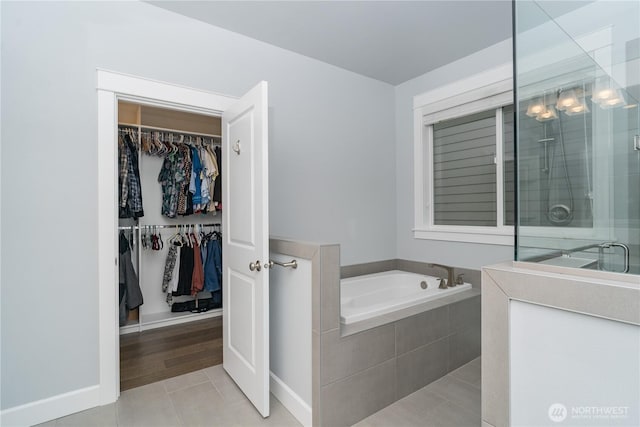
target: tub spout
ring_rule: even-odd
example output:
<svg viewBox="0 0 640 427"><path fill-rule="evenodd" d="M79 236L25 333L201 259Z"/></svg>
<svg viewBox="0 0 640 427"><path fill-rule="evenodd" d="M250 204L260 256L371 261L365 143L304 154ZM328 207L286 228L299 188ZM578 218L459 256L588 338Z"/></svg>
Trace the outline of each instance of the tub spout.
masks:
<svg viewBox="0 0 640 427"><path fill-rule="evenodd" d="M454 278L454 268L452 267L434 263L428 265L432 268L438 267L443 269L447 271L447 273L446 286L450 287L454 287L456 284Z"/></svg>

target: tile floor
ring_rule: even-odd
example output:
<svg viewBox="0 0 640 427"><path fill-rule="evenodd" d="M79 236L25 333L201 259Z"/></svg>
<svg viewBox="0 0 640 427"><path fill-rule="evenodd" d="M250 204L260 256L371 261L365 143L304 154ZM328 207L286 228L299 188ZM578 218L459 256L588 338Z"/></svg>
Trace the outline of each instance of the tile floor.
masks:
<svg viewBox="0 0 640 427"><path fill-rule="evenodd" d="M411 394L357 423L354 427L429 427L433 426L456 427L481 426L481 369L480 358L477 358L438 380Z"/></svg>
<svg viewBox="0 0 640 427"><path fill-rule="evenodd" d="M42 427L77 426L81 427L100 426L108 427L119 426L159 427L164 426L234 426L243 427L262 426L293 427L301 424L271 395L271 417L263 419L223 369L221 364L198 371L122 392L117 403L89 410L38 425ZM422 427L431 426L454 427L480 426L480 359L478 358L434 382L357 423L356 427Z"/></svg>

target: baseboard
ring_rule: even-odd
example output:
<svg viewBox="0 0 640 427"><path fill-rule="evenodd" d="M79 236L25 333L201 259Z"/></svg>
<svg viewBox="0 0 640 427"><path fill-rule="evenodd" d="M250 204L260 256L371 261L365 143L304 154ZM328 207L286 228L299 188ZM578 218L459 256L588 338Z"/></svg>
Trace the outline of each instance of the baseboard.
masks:
<svg viewBox="0 0 640 427"><path fill-rule="evenodd" d="M270 391L297 420L305 427L311 427L312 423L312 411L310 406L299 396L292 390L279 378L272 372L270 372Z"/></svg>
<svg viewBox="0 0 640 427"><path fill-rule="evenodd" d="M91 408L99 406L99 386L95 385L81 389L3 410L0 413L0 425L4 427L25 426L31 426L65 416Z"/></svg>

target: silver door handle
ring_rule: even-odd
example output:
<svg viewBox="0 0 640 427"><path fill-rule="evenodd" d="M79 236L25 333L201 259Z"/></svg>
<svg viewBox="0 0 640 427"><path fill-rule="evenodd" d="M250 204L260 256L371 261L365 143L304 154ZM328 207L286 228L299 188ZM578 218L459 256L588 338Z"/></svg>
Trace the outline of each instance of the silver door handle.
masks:
<svg viewBox="0 0 640 427"><path fill-rule="evenodd" d="M250 272L251 271L261 271L262 267L259 260L255 262L256 263L252 262L249 265Z"/></svg>
<svg viewBox="0 0 640 427"><path fill-rule="evenodd" d="M240 155L241 150L240 147L240 140L237 140L234 144L232 148L235 153L236 151L236 154Z"/></svg>

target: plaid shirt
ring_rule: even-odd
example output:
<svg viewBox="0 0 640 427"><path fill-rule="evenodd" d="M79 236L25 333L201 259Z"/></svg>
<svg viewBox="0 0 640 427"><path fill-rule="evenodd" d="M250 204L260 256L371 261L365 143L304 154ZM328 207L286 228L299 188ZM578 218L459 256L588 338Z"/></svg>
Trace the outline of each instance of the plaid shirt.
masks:
<svg viewBox="0 0 640 427"><path fill-rule="evenodd" d="M135 144L129 135L125 135L119 158L120 158L121 199L120 202L120 218L138 218L144 216L141 187L138 163L138 156ZM122 198L123 193L127 198ZM126 190L122 189L126 186Z"/></svg>

